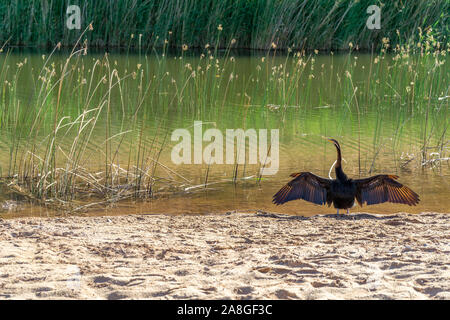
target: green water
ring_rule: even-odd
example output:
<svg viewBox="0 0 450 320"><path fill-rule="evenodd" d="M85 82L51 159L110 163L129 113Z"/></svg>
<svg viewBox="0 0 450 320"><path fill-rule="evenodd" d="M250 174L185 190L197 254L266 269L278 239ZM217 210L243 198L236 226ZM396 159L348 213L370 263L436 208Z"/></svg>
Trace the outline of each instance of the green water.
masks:
<svg viewBox="0 0 450 320"><path fill-rule="evenodd" d="M321 207L300 200L278 207L271 203L272 195L287 182L291 172L309 171L327 178L336 156L334 146L324 140L323 136L333 137L341 143L344 160L344 170L351 178L383 173L398 174L400 180L419 194L422 202L416 207L386 204L352 209L358 211L388 213L401 211L414 212L430 211L449 212L449 142L448 138L449 82L448 60L445 56L427 57L410 56L397 59L395 55L373 56L369 54L317 55L298 57L291 55L242 54L223 52L215 56L194 54L145 56L121 54L74 56L68 64L60 93L58 81L68 54L45 55L29 53L0 54L2 89L0 104L2 108L0 147L1 173L3 177L10 177L24 169L30 153L37 159L42 159L56 123L65 125L56 135L58 144L56 166L64 167L77 133L77 125L68 125L87 110L86 119L95 113L94 108L102 108L85 149L78 153L78 165L92 174L107 170L128 170L136 165L151 169L146 173L155 175L152 197L143 202L129 199L107 206L92 206L90 212L102 214L155 212L162 213L202 213L235 210L264 210L306 215L335 212L335 208ZM175 164L171 156L174 146L180 142L170 140L175 129L186 129L194 137L194 121L202 121L202 133L209 129L218 129L223 135L223 159L225 159L226 129L262 129L279 131L279 168L274 175L259 175L263 160L251 165L248 150L244 164L208 164L205 158L200 164L193 163L195 150L193 137L191 142L192 164ZM15 215L45 215L49 210L36 204L23 206ZM54 67L55 73L47 89L43 89L41 76L46 78ZM108 92L108 85L118 79L113 75L115 68L121 81ZM98 196L93 200L82 198L82 204L98 201ZM114 169L105 169L105 163L114 164ZM203 142L200 147L202 151L210 142ZM12 196L4 192L3 201ZM159 162L156 166L150 165L152 159Z"/></svg>

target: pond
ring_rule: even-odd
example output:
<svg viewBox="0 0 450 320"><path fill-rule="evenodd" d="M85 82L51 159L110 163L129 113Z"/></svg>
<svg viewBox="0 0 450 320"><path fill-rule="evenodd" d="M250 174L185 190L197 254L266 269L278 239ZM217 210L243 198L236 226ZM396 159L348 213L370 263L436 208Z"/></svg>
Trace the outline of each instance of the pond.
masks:
<svg viewBox="0 0 450 320"><path fill-rule="evenodd" d="M201 52L160 52L149 55L110 53L76 53L69 57L69 53L45 53L16 52L0 54L1 106L0 166L3 179L1 199L4 206L1 216L52 215L67 211L75 214L184 213L211 213L231 211L260 210L302 215L335 213L335 209L296 200L281 206L272 205L272 195L290 180L289 173L306 171L328 178L337 150L322 137L332 137L340 142L344 158L343 167L348 176L356 178L383 173L400 175L399 181L419 193L421 201L417 207L391 204L355 207L351 211L380 213L438 211L449 212L450 173L448 127L449 93L449 69L446 54L414 54L407 52L373 54L367 53L332 54L289 52L258 52L210 51L206 49ZM239 129L251 136L241 149L231 134L239 134ZM8 211L8 203L18 204L18 209Z"/></svg>

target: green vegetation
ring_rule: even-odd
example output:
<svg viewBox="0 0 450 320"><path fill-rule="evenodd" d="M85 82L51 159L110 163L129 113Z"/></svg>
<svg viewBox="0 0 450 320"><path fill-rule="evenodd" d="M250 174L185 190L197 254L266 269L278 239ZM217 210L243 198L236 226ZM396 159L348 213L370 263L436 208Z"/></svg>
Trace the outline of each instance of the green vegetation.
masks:
<svg viewBox="0 0 450 320"><path fill-rule="evenodd" d="M192 47L204 48L207 44L225 47L235 38L237 48L268 49L274 44L279 48L334 50L347 49L350 42L362 49L369 50L381 48L381 38L389 38L392 46L414 43L420 39L416 38L418 27L425 31L431 27L435 39L444 45L448 42L450 2L446 0L430 0L386 1L350 0L334 1L324 0L310 1L272 0L225 0L221 1L209 0L202 1L182 0L158 0L138 1L132 0L88 1L73 0L53 1L48 0L16 1L0 2L0 43L8 43L15 46L35 46L53 48L59 41L64 46L72 47L77 41L81 32L91 22L95 30L85 36L91 47L131 47L148 52L155 47L171 46L180 48L184 43ZM81 30L69 30L66 26L66 10L68 5L80 5L82 24ZM366 27L367 7L374 4L381 7L381 30L370 30ZM217 30L220 24L222 30Z"/></svg>

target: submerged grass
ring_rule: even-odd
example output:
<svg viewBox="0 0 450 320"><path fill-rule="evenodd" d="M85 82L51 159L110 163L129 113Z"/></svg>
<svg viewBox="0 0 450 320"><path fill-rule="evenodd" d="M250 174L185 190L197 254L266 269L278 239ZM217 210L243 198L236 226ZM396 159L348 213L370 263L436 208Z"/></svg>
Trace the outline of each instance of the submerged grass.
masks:
<svg viewBox="0 0 450 320"><path fill-rule="evenodd" d="M227 39L221 34L197 55L192 56L188 45L175 54L169 54L167 46L153 53L155 58L151 64L148 55L139 55L138 64L120 65L108 54L95 58L87 54L87 42L83 42L62 59L56 57L60 48L59 43L49 55L43 55L39 73L31 70L26 59L14 65L9 64L11 51L7 50L0 55L0 129L9 149L8 161L1 164L1 173L5 184L17 194L42 204L78 211L100 204L110 204L125 199L154 198L169 192L203 189L219 181L212 176L213 164L208 164L196 183L170 167L164 157L170 134L170 122L182 117L197 119L221 119L221 114L231 105L239 106L230 119L224 119L220 127L226 128L228 121L245 129L259 120L261 127L283 128L287 140L292 136L300 114L309 112L311 105L334 106L338 124L338 133L344 134L349 122L355 124L358 143L358 172L372 171L381 148L385 143L381 124L386 113L395 112L395 133L392 146L395 155L403 131L413 120L422 122L414 130L420 130L422 145L417 167L428 166L438 167L448 159L449 142L446 135L448 124L448 50L435 36L432 28L418 32L416 43L393 44L389 38L383 38L381 48L370 56L369 65L360 63L353 43L348 44L350 50L345 56L345 64L334 64L336 56L331 52L329 66L318 65L319 50L307 55L303 50L288 49L285 55L279 55L275 44L257 59L256 65L251 65L250 73L245 74L238 68L232 49L237 42L231 38L223 52L217 48ZM378 114L374 129L372 158L361 154L361 133L369 126L361 117L370 112ZM253 171L246 163L242 165L234 165L229 180L237 183L240 167L243 179ZM23 93L18 86L24 77L31 83L32 92ZM401 166L411 163L413 159L397 154ZM311 130L326 133L327 127ZM261 175L256 171L257 182L261 182ZM84 31L91 37L89 27Z"/></svg>

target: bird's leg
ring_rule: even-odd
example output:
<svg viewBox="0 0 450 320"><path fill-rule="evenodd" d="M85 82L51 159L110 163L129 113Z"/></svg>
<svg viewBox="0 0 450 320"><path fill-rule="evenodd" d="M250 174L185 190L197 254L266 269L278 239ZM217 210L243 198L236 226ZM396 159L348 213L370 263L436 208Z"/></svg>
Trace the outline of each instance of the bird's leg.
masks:
<svg viewBox="0 0 450 320"><path fill-rule="evenodd" d="M339 209L337 209L337 217L339 217Z"/></svg>
<svg viewBox="0 0 450 320"><path fill-rule="evenodd" d="M349 209L347 209L347 214L349 214Z"/></svg>

